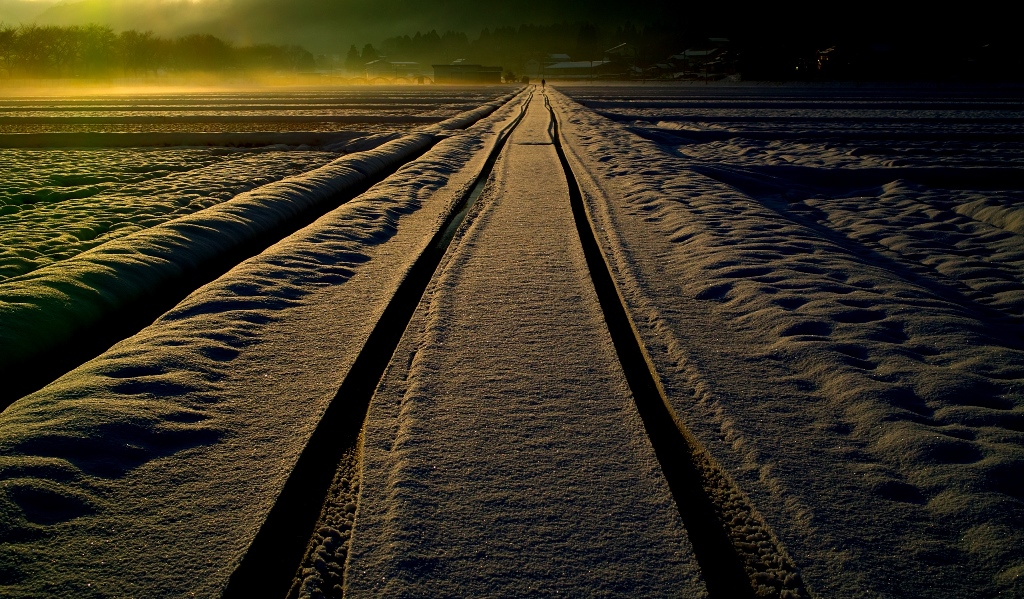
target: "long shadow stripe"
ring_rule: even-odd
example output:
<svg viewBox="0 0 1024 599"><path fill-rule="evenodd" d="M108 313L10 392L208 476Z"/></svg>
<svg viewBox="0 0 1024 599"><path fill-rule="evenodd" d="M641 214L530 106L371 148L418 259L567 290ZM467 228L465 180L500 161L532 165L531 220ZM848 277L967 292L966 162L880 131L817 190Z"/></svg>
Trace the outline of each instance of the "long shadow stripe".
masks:
<svg viewBox="0 0 1024 599"><path fill-rule="evenodd" d="M503 130L470 191L461 199L423 253L417 258L378 321L299 457L276 502L240 564L231 577L223 596L227 599L257 597L286 597L298 570L343 455L357 445L370 401L429 283L468 211L482 191L509 136L522 120L529 101L528 97L518 117Z"/></svg>
<svg viewBox="0 0 1024 599"><path fill-rule="evenodd" d="M723 515L731 511L715 501L724 494L715 491L728 484L726 477L717 471L694 438L676 418L654 370L643 350L641 341L628 315L627 309L619 294L587 214L579 185L563 150L559 136L559 122L546 96L545 103L551 115L554 145L568 182L572 211L592 280L619 358L638 411L681 515L710 596L714 599L739 599L759 596L752 583L751 566L760 556L746 554L738 549ZM786 589L796 596L809 596L799 581L794 589ZM759 590L763 592L769 588L762 586Z"/></svg>

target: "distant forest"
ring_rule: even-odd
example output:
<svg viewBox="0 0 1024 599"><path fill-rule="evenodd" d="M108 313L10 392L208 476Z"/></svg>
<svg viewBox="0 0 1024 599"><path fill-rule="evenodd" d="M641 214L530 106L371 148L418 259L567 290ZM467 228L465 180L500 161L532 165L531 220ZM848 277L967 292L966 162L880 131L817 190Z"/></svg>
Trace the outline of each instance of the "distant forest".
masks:
<svg viewBox="0 0 1024 599"><path fill-rule="evenodd" d="M345 66L354 71L361 64L385 55L388 60L445 63L460 58L522 72L527 61L540 59L551 54L567 54L576 61L602 60L605 50L626 42L635 48L635 66L644 70L688 49L710 48L709 35L729 37L728 47L737 71L747 80L845 80L890 81L925 80L949 81L1024 80L1024 38L989 31L979 34L967 30L946 36L929 29L886 30L750 28L740 31L680 27L675 23L608 26L565 22L551 25L485 28L476 39L455 31L398 36L385 39L379 50L367 44L361 53L354 46L349 49Z"/></svg>
<svg viewBox="0 0 1024 599"><path fill-rule="evenodd" d="M262 44L247 46L238 46L208 34L194 34L171 39L133 30L116 33L110 28L97 25L75 26L47 26L25 25L17 27L0 24L0 75L11 77L72 77L144 76L167 72L282 71L312 71L315 67L314 55L299 46Z"/></svg>
<svg viewBox="0 0 1024 599"><path fill-rule="evenodd" d="M576 61L601 60L606 50L622 43L630 44L634 73L657 72L657 65L686 50L708 48L710 34L729 38L726 47L731 70L747 80L978 81L1023 81L1024 73L1024 38L1004 35L996 31L965 31L957 36L929 28L875 30L848 28L831 29L779 28L680 27L677 23L603 25L565 21L547 25L526 25L483 28L475 38L461 31L436 31L389 37L374 45L369 39L353 45L342 38L333 43L334 50L316 56L299 45L237 45L209 34L193 34L171 38L131 29L117 33L109 27L97 25L74 26L0 25L0 78L45 77L138 77L200 71L222 73L268 72L327 72L359 76L367 62L383 58L389 61L415 61L426 67L461 59L523 73L529 61L542 61L551 54L566 54Z"/></svg>

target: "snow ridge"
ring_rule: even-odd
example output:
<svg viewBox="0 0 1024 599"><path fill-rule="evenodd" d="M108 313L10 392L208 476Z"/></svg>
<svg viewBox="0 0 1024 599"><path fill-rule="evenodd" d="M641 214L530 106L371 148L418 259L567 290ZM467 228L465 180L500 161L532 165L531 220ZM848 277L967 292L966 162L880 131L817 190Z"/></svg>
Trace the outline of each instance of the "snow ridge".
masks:
<svg viewBox="0 0 1024 599"><path fill-rule="evenodd" d="M594 179L583 190L624 295L678 414L745 490L794 558L811 593L833 596L904 596L933 597L1019 594L1024 576L1021 547L1024 398L1024 355L1014 337L1019 329L1010 300L988 304L947 281L901 263L899 257L863 243L873 231L856 221L881 205L816 199L823 211L849 210L834 230L790 210L786 202L706 176L693 161L674 155L554 93L564 117L567 151ZM884 208L889 225L908 229L940 211L895 210L919 200L915 190L893 183L893 208ZM941 244L926 245L923 228L892 247L931 257L941 255ZM998 208L978 205L971 216L1012 228L1013 218ZM1021 246L1003 232L998 243Z"/></svg>
<svg viewBox="0 0 1024 599"><path fill-rule="evenodd" d="M154 297L161 289L240 247L274 231L296 217L429 149L440 137L473 124L505 103L512 94L362 153L345 156L319 168L241 194L221 204L106 243L74 257L0 284L0 376L9 376L44 352L50 351L131 304Z"/></svg>
<svg viewBox="0 0 1024 599"><path fill-rule="evenodd" d="M454 133L380 184L192 294L155 323L43 389L13 404L0 417L0 583L3 596L219 596L272 506L298 456L392 294L454 204L473 183L483 161L482 150L518 107L507 105L469 130Z"/></svg>

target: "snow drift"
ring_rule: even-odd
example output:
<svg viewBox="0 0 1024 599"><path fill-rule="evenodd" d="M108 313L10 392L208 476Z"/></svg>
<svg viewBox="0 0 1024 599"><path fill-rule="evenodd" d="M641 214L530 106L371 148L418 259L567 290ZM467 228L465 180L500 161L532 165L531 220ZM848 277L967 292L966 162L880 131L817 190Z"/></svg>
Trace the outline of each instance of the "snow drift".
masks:
<svg viewBox="0 0 1024 599"><path fill-rule="evenodd" d="M777 169L772 178L752 167L765 159L754 151L770 149L782 160L826 160L818 174L844 175L830 171L849 162L832 162L822 135L800 147L783 131L769 140L748 143L746 157L712 141L686 146L683 154L672 142L659 146L553 92L563 119L567 150L613 271L677 413L750 496L800 568L809 591L824 596L903 596L926 597L1020 595L1024 578L1020 521L1024 518L1024 374L1020 316L1024 298L1024 239L1012 232L1019 224L1012 185L1001 192L978 191L968 176L962 189L932 188L903 180L897 167L883 185L879 168L845 194L825 189L802 168ZM1015 152L990 145L989 152Z"/></svg>
<svg viewBox="0 0 1024 599"><path fill-rule="evenodd" d="M132 304L155 296L168 286L252 241L268 235L308 211L402 164L426 150L451 131L467 127L500 107L512 94L372 149L343 157L315 170L246 192L226 202L99 246L72 258L0 284L0 376L15 376L18 368Z"/></svg>
<svg viewBox="0 0 1024 599"><path fill-rule="evenodd" d="M0 581L4 596L218 596L254 537L312 431L408 268L429 242L452 206L470 189L499 130L518 113L518 105L480 109L498 112L469 130L454 132L382 183L200 289L140 333L8 408L0 417ZM197 224L172 230L175 243L190 234L205 247L217 244L216 233ZM330 185L314 176L275 187L282 193L309 194ZM163 258L136 261L140 289L152 279L147 269L171 268ZM244 233L246 220L230 211L218 213ZM377 152L363 158L362 165L387 163L391 155ZM104 277L134 272L115 259ZM405 152L425 141L418 134L396 146ZM256 195L248 201L273 203L279 196Z"/></svg>

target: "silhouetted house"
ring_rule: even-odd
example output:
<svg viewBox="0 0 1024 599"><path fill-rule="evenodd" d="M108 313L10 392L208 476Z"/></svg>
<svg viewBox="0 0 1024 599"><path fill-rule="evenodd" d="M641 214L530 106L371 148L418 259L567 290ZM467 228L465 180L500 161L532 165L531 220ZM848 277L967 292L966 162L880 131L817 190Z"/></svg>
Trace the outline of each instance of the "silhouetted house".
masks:
<svg viewBox="0 0 1024 599"><path fill-rule="evenodd" d="M423 70L420 64L416 62L398 61L388 61L385 57L365 64L365 70L368 79L384 78L387 79L415 79L424 75Z"/></svg>
<svg viewBox="0 0 1024 599"><path fill-rule="evenodd" d="M562 62L549 65L544 68L544 76L551 79L586 79L611 78L624 76L627 71L623 66L612 62L603 60L601 61L574 61Z"/></svg>
<svg viewBox="0 0 1024 599"><path fill-rule="evenodd" d="M636 48L631 44L627 43L623 43L603 51L606 60L613 62L618 62L631 64L635 61L637 54Z"/></svg>
<svg viewBox="0 0 1024 599"><path fill-rule="evenodd" d="M616 67L614 69L619 77L625 78L629 78L637 73L637 52L636 47L628 43L623 43L604 51L604 59Z"/></svg>
<svg viewBox="0 0 1024 599"><path fill-rule="evenodd" d="M673 78L697 79L705 78L717 79L735 73L736 63L732 52L721 47L714 47L703 49L688 49L681 53L668 57L674 69ZM724 40L727 38L708 38L714 40Z"/></svg>
<svg viewBox="0 0 1024 599"><path fill-rule="evenodd" d="M712 48L708 49L688 49L681 53L670 57L670 59L674 64L686 66L688 68L701 65L712 60L721 50L718 48Z"/></svg>
<svg viewBox="0 0 1024 599"><path fill-rule="evenodd" d="M503 68L499 66L494 67L459 62L455 64L441 65L432 65L434 72L434 83L441 84L482 84L501 83L502 79Z"/></svg>

